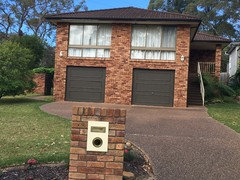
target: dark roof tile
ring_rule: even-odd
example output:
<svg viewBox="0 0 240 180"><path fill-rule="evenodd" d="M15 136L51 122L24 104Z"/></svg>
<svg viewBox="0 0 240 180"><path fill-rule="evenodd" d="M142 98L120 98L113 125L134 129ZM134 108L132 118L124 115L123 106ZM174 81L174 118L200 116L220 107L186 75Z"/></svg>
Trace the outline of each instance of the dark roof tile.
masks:
<svg viewBox="0 0 240 180"><path fill-rule="evenodd" d="M224 42L228 43L232 41L231 40L218 36L213 35L201 32L197 32L197 33L194 38L194 41L205 41L220 42Z"/></svg>
<svg viewBox="0 0 240 180"><path fill-rule="evenodd" d="M155 11L144 9L132 7L127 7L123 8L105 9L101 10L85 11L80 12L64 13L60 14L48 15L45 18L49 20L54 19L92 19L111 20L147 20L151 21L162 20L166 20L187 21L200 21L199 17L184 14L176 13L165 12Z"/></svg>

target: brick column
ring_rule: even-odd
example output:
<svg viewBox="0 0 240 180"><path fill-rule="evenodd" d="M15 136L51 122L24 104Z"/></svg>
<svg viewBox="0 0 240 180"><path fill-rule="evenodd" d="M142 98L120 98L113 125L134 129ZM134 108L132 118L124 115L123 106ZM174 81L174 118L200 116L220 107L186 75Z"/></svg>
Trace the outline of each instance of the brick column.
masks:
<svg viewBox="0 0 240 180"><path fill-rule="evenodd" d="M216 47L215 58L215 76L219 78L217 79L220 79L221 63L222 55L222 46L221 45L217 45Z"/></svg>
<svg viewBox="0 0 240 180"><path fill-rule="evenodd" d="M123 166L124 144L126 114L126 110L120 109L92 108L94 107L73 107L72 123L71 140L70 157L69 178L70 180L81 179L93 179L118 180L122 180L123 174ZM87 141L87 135L88 121L102 121L109 122L108 152L98 152L86 151Z"/></svg>
<svg viewBox="0 0 240 180"><path fill-rule="evenodd" d="M54 93L54 98L59 101L60 100L64 100L65 96L65 92L66 76L67 53L68 47L68 41L69 25L66 23L58 23L57 26L56 40L55 59L55 68L54 77L54 90L53 95ZM60 53L62 53L62 56L60 56Z"/></svg>
<svg viewBox="0 0 240 180"><path fill-rule="evenodd" d="M174 107L187 107L187 101L188 81L188 68L189 64L190 46L190 27L188 26L178 26L177 31L176 50L176 60L177 66L175 69L175 76L174 95ZM181 56L184 56L184 60L182 63L181 59Z"/></svg>

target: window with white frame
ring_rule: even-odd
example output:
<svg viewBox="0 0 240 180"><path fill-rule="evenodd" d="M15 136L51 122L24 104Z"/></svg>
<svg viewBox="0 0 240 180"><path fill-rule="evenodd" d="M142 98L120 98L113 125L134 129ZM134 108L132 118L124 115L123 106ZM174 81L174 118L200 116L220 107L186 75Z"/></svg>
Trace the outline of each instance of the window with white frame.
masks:
<svg viewBox="0 0 240 180"><path fill-rule="evenodd" d="M132 33L131 54L131 59L141 59L162 60L175 60L176 52L176 27L164 26L148 25L150 26L142 25L134 25L132 28Z"/></svg>
<svg viewBox="0 0 240 180"><path fill-rule="evenodd" d="M68 56L83 57L93 57L108 58L110 57L110 53L111 39L112 29L111 25L70 25L69 40Z"/></svg>

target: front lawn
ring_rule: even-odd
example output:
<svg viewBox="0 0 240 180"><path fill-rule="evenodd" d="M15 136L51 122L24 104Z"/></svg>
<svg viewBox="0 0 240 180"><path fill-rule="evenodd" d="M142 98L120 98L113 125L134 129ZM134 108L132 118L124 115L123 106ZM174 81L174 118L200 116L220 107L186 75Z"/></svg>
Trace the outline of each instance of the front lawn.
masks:
<svg viewBox="0 0 240 180"><path fill-rule="evenodd" d="M0 167L3 167L21 164L26 162L28 159L33 158L37 159L40 163L47 162L53 162L68 161L69 157L70 139L70 121L65 119L42 112L38 107L51 101L49 99L39 100L33 100L23 96L13 98L11 97L0 99Z"/></svg>
<svg viewBox="0 0 240 180"><path fill-rule="evenodd" d="M237 132L240 133L240 104L232 102L233 103L225 103L215 104L209 105L207 106L209 115L215 119L219 121L227 126L231 128Z"/></svg>

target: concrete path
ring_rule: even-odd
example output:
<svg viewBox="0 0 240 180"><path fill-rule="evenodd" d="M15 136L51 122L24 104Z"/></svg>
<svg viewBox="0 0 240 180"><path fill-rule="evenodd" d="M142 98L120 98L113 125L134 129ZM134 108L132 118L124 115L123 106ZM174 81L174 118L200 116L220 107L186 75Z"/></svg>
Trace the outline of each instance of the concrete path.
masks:
<svg viewBox="0 0 240 180"><path fill-rule="evenodd" d="M128 110L126 132L126 138L133 142L145 151L151 159L153 166L156 179L162 180L163 179L175 180L183 179L190 180L194 179L198 180L201 179L206 180L210 179L223 180L240 180L240 135L229 128L221 124L208 116L205 108L189 108L185 109L163 108L150 107L128 106L121 106L122 108L126 108ZM54 102L41 107L42 110L50 113L59 115L66 118L71 118L71 107L74 105L112 106L118 107L116 105L64 102Z"/></svg>

